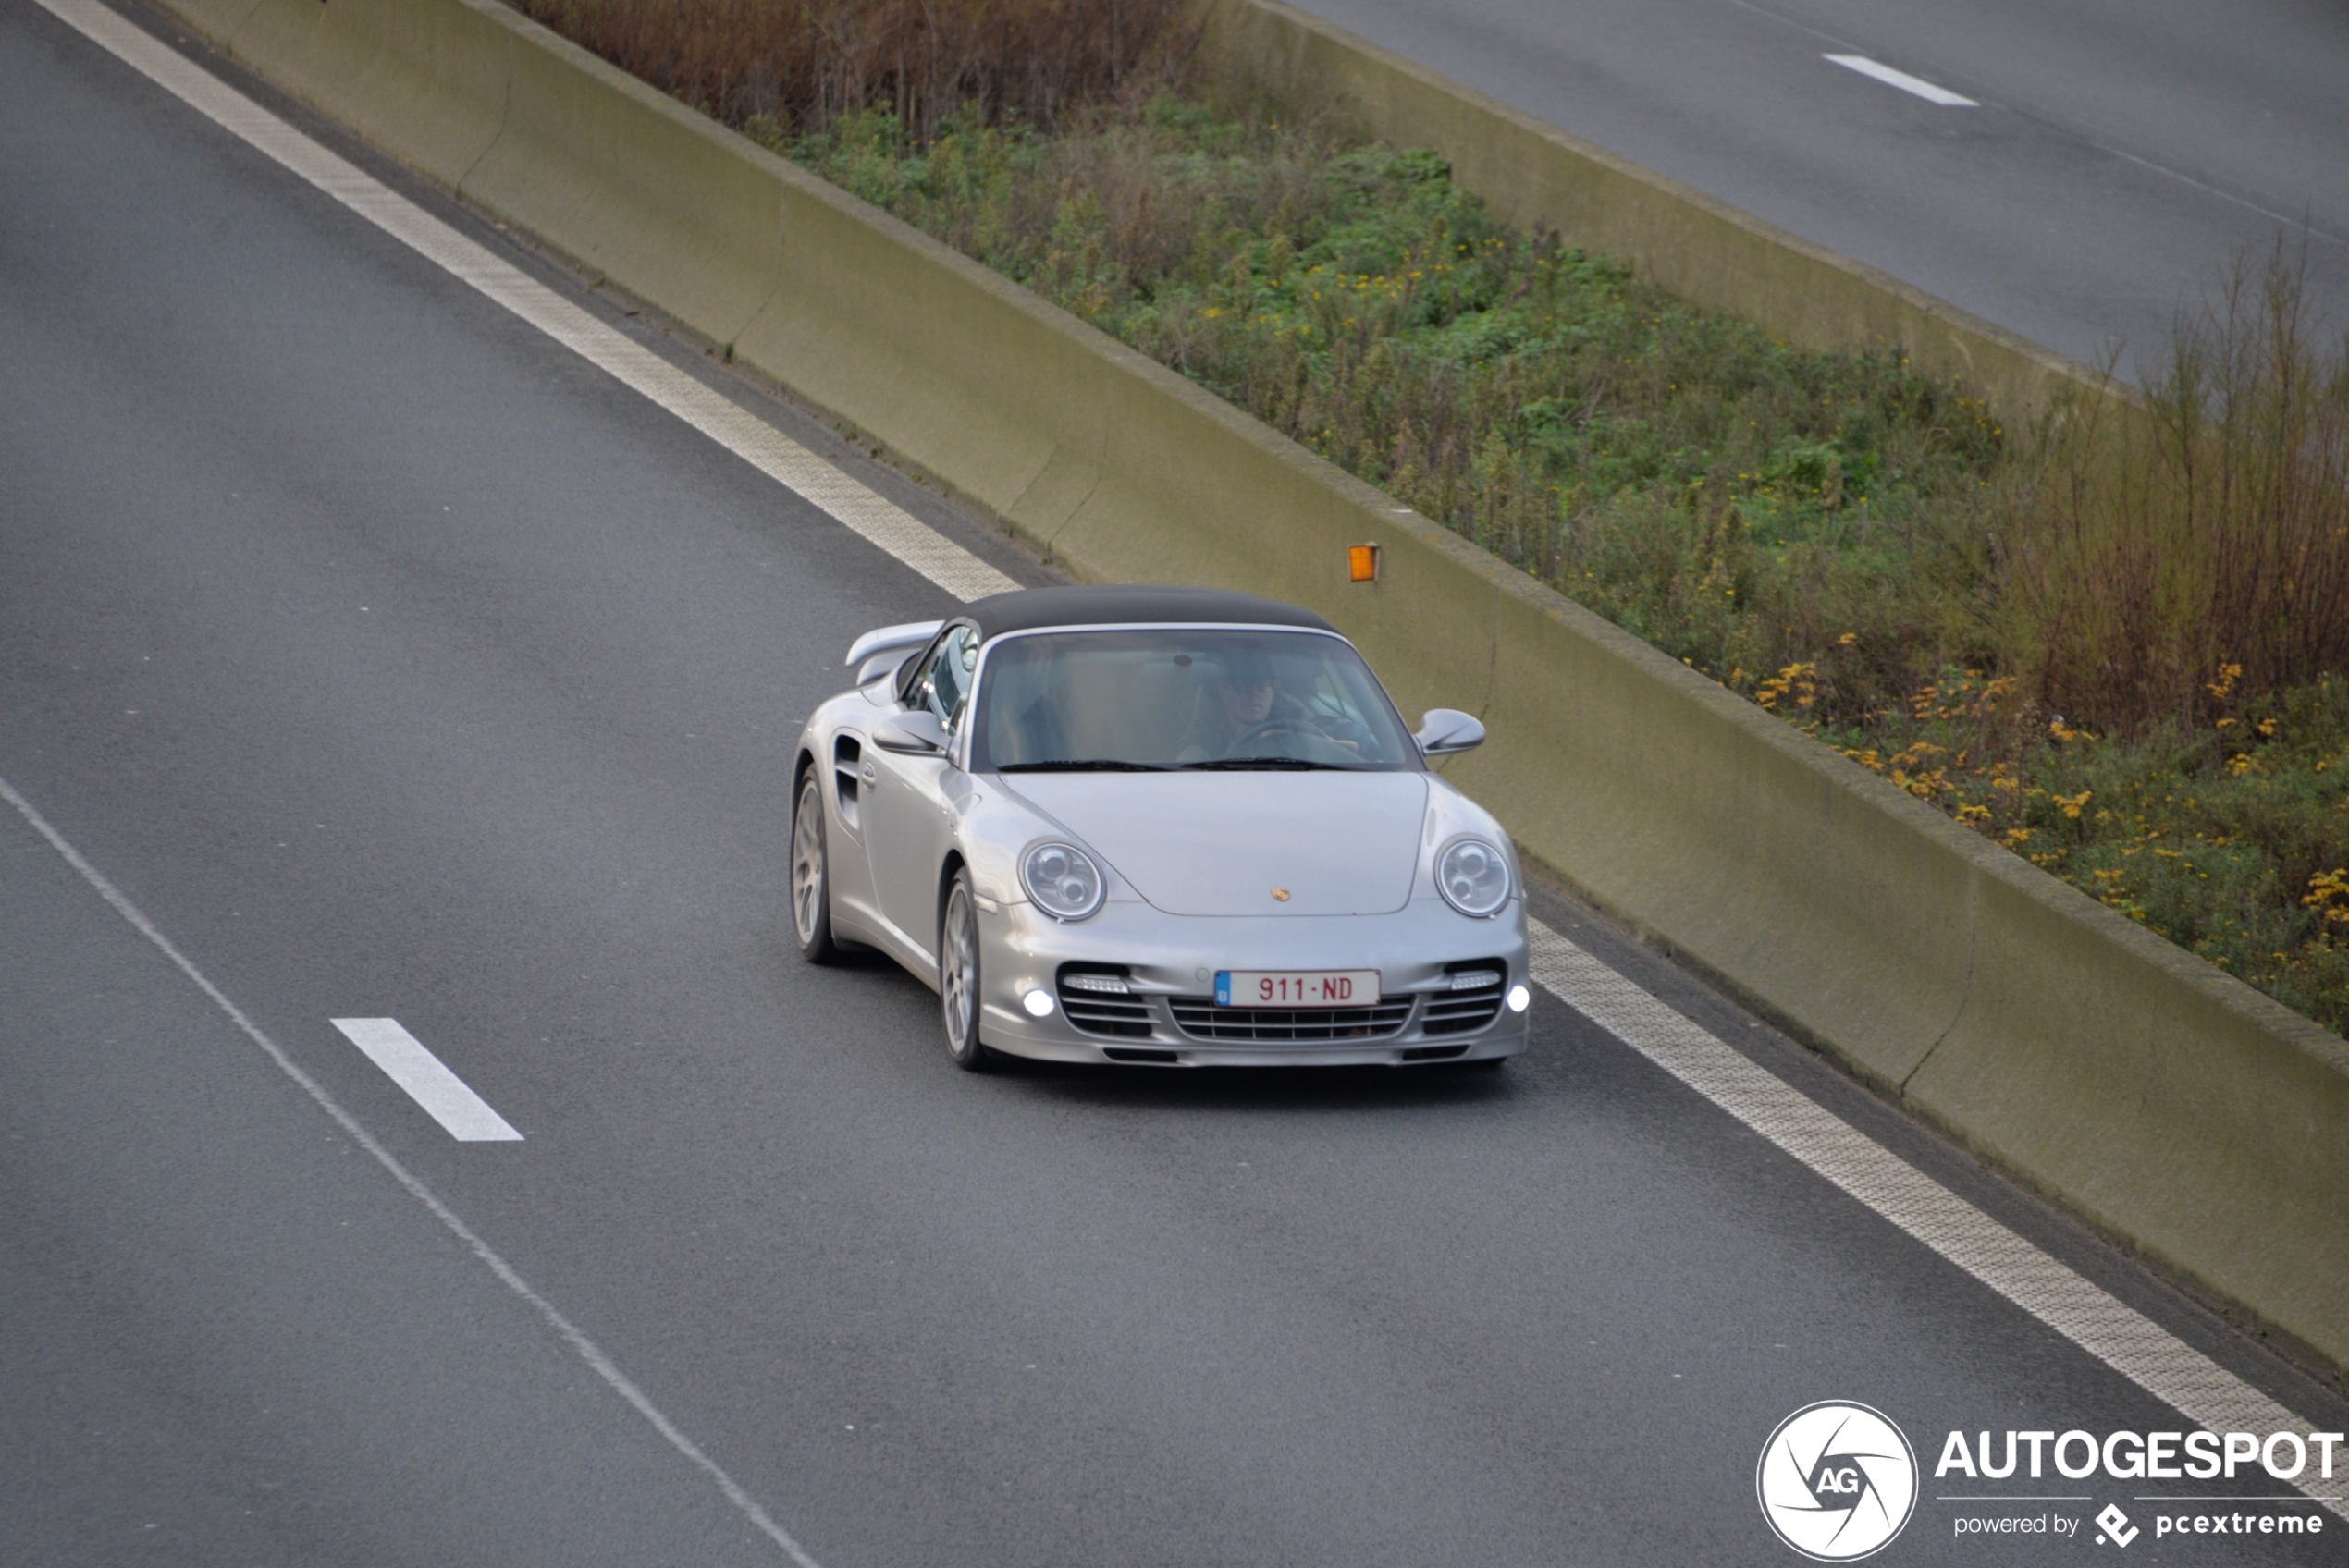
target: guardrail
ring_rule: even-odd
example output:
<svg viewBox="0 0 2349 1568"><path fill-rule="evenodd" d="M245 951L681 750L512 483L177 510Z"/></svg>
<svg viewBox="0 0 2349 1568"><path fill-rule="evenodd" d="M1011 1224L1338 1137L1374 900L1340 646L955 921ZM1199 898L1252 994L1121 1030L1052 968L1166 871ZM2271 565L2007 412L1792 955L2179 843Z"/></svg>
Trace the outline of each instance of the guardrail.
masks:
<svg viewBox="0 0 2349 1568"><path fill-rule="evenodd" d="M1353 636L1407 704L1477 709L1494 738L1453 770L1507 822L1526 854L1979 1152L2338 1370L2349 1360L2349 1046L2125 920L1035 296L690 111L489 0L166 0L178 14L278 86L343 121L379 147L611 280L1015 524L1082 578L1242 585L1314 607ZM1921 310L1968 372L2037 399L2062 361L1489 104L1265 0L1226 0L1219 38L1270 68L1323 72L1353 93L1385 92L1398 135L1422 125L1469 182L1581 207L1590 227L1684 293L1754 314L1807 341L1886 335L1925 355ZM1347 582L1345 546L1370 540L1385 546L1380 582Z"/></svg>

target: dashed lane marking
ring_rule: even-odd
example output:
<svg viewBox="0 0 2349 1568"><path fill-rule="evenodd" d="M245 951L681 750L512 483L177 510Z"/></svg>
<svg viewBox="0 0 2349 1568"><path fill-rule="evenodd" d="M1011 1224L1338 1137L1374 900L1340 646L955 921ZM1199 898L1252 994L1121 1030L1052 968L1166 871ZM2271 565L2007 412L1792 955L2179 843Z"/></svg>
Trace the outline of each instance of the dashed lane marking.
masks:
<svg viewBox="0 0 2349 1568"><path fill-rule="evenodd" d="M1964 107L1980 106L1975 101L1863 55L1843 54L1829 54L1822 56L1830 62L1941 106Z"/></svg>
<svg viewBox="0 0 2349 1568"><path fill-rule="evenodd" d="M394 1018L351 1018L331 1020L334 1025L456 1139L464 1142L521 1142L523 1136Z"/></svg>
<svg viewBox="0 0 2349 1568"><path fill-rule="evenodd" d="M801 1568L820 1566L751 1496L669 1419L601 1348L523 1278L512 1266L390 1152L181 952L141 910L72 845L14 788L0 778L0 795L121 917L178 969L347 1134L523 1302L682 1457L710 1478L731 1505Z"/></svg>

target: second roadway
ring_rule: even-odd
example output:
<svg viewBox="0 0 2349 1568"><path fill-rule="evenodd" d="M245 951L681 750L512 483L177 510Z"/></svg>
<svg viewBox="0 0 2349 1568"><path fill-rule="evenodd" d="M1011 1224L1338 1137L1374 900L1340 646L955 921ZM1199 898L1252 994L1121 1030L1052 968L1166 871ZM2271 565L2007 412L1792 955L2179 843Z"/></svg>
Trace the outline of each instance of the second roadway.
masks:
<svg viewBox="0 0 2349 1568"><path fill-rule="evenodd" d="M2337 326L2349 321L2349 11L2322 0L2247 0L2220 6L2185 0L2094 0L2060 6L1986 0L1962 5L1827 0L1298 0L1303 8L1556 126L1808 239L1877 267L2023 337L2093 365L2116 353L2124 376L2160 371L2179 308L2198 303L2238 255L2264 263L2279 238L2306 250L2311 278ZM1974 103L1939 104L1828 61L1855 55Z"/></svg>

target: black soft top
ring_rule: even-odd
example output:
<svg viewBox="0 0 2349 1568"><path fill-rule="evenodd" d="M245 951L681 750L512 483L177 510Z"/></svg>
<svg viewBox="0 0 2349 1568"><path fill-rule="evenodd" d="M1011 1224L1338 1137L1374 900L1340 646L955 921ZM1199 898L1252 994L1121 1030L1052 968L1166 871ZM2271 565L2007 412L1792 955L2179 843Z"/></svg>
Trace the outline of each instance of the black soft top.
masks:
<svg viewBox="0 0 2349 1568"><path fill-rule="evenodd" d="M1279 626L1334 631L1322 618L1296 606L1240 591L1150 585L1052 587L1013 591L973 601L963 615L977 625L984 641L1007 632L1064 626L1150 623L1212 623Z"/></svg>

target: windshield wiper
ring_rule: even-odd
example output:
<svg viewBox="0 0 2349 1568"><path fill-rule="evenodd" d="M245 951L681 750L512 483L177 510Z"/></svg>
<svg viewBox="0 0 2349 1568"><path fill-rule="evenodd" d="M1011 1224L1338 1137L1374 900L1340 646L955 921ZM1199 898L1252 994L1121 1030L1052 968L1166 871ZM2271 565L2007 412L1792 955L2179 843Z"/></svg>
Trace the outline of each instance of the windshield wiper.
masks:
<svg viewBox="0 0 2349 1568"><path fill-rule="evenodd" d="M995 770L1000 773L1047 771L1088 771L1148 772L1171 770L1164 766L1114 759L1065 759L1004 764Z"/></svg>
<svg viewBox="0 0 2349 1568"><path fill-rule="evenodd" d="M1341 765L1285 755L1271 755L1207 759L1181 765L1185 770L1285 770L1293 771L1314 770L1354 771Z"/></svg>

